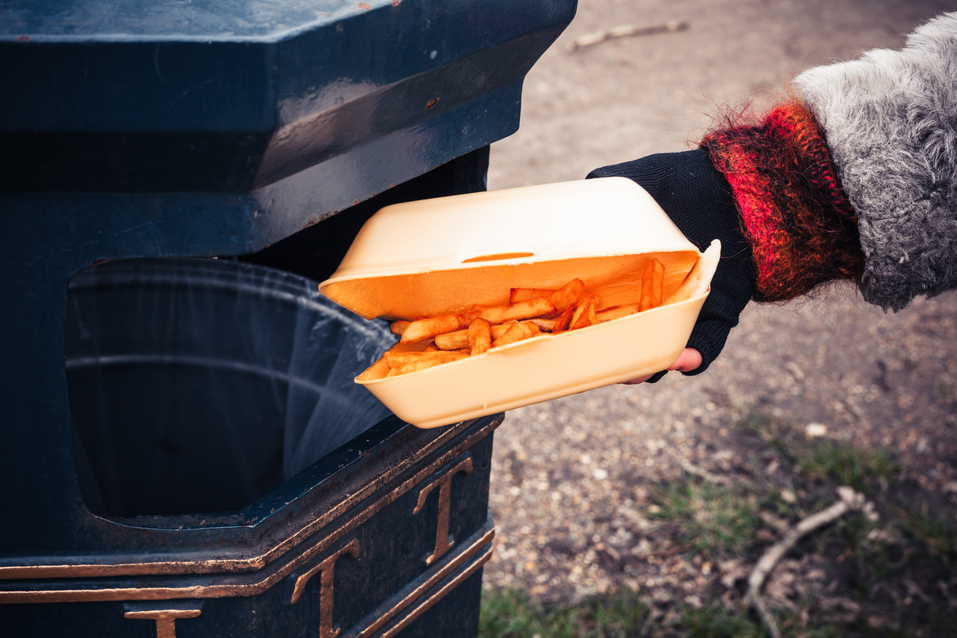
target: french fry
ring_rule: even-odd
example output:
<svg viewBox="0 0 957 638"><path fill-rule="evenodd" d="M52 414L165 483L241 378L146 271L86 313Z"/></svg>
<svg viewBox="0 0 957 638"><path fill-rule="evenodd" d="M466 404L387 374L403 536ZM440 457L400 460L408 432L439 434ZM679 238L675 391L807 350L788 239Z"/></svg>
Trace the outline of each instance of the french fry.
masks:
<svg viewBox="0 0 957 638"><path fill-rule="evenodd" d="M518 322L512 322L506 325L508 329L498 337L494 339L491 345L493 348L520 340L525 339L525 332L520 323Z"/></svg>
<svg viewBox="0 0 957 638"><path fill-rule="evenodd" d="M469 312L465 313L444 315L435 317L420 319L410 322L401 335L400 343L418 343L434 337L440 334L451 332L467 327L477 316L476 312Z"/></svg>
<svg viewBox="0 0 957 638"><path fill-rule="evenodd" d="M484 353L492 349L547 333L554 335L608 321L662 305L664 268L658 260L652 259L642 276L640 302L607 307L599 311L600 299L596 294L585 294L584 281L576 278L557 289L545 288L510 288L509 304L471 308L458 313L391 322L390 331L400 336L400 340L356 380L371 380L411 373ZM709 250L708 257L715 262L719 250Z"/></svg>
<svg viewBox="0 0 957 638"><path fill-rule="evenodd" d="M569 330L577 329L589 326L595 323L595 309L599 300L596 295L587 295L575 306L575 310L570 321Z"/></svg>
<svg viewBox="0 0 957 638"><path fill-rule="evenodd" d="M434 343L439 349L448 351L461 349L469 347L468 342L468 328L452 332L436 335Z"/></svg>
<svg viewBox="0 0 957 638"><path fill-rule="evenodd" d="M467 338L470 349L471 356L481 355L491 347L491 325L488 321L481 318L476 318L470 325L467 331Z"/></svg>
<svg viewBox="0 0 957 638"><path fill-rule="evenodd" d="M557 291L553 289L537 288L510 288L509 304L514 304L531 299L543 297L548 298Z"/></svg>
<svg viewBox="0 0 957 638"><path fill-rule="evenodd" d="M663 287L664 267L657 259L653 259L646 268L642 277L642 287L641 298L639 304L640 312L658 307L663 303Z"/></svg>
<svg viewBox="0 0 957 638"><path fill-rule="evenodd" d="M492 324L491 329L492 337L493 341L498 338L508 330L514 322L508 322L510 323L493 325Z"/></svg>
<svg viewBox="0 0 957 638"><path fill-rule="evenodd" d="M555 322L552 329L552 334L558 334L568 330L576 308L573 304L565 309L559 317L555 319Z"/></svg>
<svg viewBox="0 0 957 638"><path fill-rule="evenodd" d="M421 359L398 364L390 368L387 377L391 377L416 372L441 365L448 362L426 359Z"/></svg>
<svg viewBox="0 0 957 638"><path fill-rule="evenodd" d="M555 308L557 312L563 312L567 307L578 303L584 294L585 286L583 280L575 278L558 290L551 294L549 300Z"/></svg>
<svg viewBox="0 0 957 638"><path fill-rule="evenodd" d="M380 358L368 368L356 377L357 381L375 380L387 376L391 370L389 365L384 356Z"/></svg>
<svg viewBox="0 0 957 638"><path fill-rule="evenodd" d="M499 324L511 321L518 321L534 317L551 315L556 311L554 306L545 298L535 298L513 304L485 307L477 310L478 316L486 320L491 324Z"/></svg>
<svg viewBox="0 0 957 638"><path fill-rule="evenodd" d="M639 311L639 303L614 306L600 310L595 313L595 321L601 323L609 321L633 314Z"/></svg>
<svg viewBox="0 0 957 638"><path fill-rule="evenodd" d="M499 337L492 342L491 346L494 348L530 338L542 333L533 322L515 322Z"/></svg>
<svg viewBox="0 0 957 638"><path fill-rule="evenodd" d="M468 329L463 329L454 332L438 335L434 338L436 346L442 350L454 350L469 349L468 336ZM491 335L493 340L502 335L511 325L511 323L491 325ZM542 320L531 320L537 323Z"/></svg>
<svg viewBox="0 0 957 638"><path fill-rule="evenodd" d="M510 288L509 304L513 304L538 298L546 298L555 306L556 312L562 312L570 305L578 302L584 292L584 282L577 278L570 281L562 287L558 289L534 288Z"/></svg>
<svg viewBox="0 0 957 638"><path fill-rule="evenodd" d="M407 351L409 347L396 342L387 350L380 357L376 362L357 377L357 380L372 380L387 376L390 370L390 366L386 356L391 352L400 352Z"/></svg>
<svg viewBox="0 0 957 638"><path fill-rule="evenodd" d="M430 351L414 352L389 350L384 353L383 357L390 367L395 367L405 364L419 362L434 362L435 365L457 360L464 358L469 355L467 351Z"/></svg>

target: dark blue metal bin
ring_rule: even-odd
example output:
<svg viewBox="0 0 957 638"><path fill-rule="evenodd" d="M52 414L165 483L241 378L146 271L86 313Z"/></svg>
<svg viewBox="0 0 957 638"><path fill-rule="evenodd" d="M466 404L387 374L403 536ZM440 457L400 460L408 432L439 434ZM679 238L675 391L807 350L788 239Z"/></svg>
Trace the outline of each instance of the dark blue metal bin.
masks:
<svg viewBox="0 0 957 638"><path fill-rule="evenodd" d="M0 634L15 636L467 636L476 634L482 566L491 555L493 526L487 510L492 434L501 416L423 431L384 414L347 382L385 338L383 331L319 300L314 284L332 272L365 218L387 203L483 189L489 145L517 130L523 76L574 16L575 0L363 0L191 0L113 3L96 0L0 0L0 179L2 308L0 326ZM294 373L293 359L309 355L322 364ZM324 364L342 352L357 353L343 369ZM318 407L324 392L340 407Z"/></svg>

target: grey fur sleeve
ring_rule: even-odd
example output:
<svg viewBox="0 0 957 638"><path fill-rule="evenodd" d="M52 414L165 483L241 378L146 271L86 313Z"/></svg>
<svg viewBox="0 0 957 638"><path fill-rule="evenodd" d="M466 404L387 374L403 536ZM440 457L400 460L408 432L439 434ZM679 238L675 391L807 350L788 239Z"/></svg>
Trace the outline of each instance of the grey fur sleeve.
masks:
<svg viewBox="0 0 957 638"><path fill-rule="evenodd" d="M864 299L886 309L900 310L918 295L932 296L957 287L957 13L947 13L930 21L911 33L901 51L875 50L849 62L814 68L799 75L794 84L822 127L846 194L859 216L861 242L866 262L861 288Z"/></svg>

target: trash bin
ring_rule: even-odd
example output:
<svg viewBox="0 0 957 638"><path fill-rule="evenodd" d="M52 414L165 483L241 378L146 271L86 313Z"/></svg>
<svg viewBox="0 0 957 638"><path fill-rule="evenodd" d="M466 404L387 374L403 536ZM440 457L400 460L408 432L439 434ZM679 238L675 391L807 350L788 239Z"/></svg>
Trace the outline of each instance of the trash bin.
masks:
<svg viewBox="0 0 957 638"><path fill-rule="evenodd" d="M19 569L5 567L4 602L34 603L0 607L2 626L32 635L79 634L87 627L91 635L318 636L348 635L467 636L476 628L482 565L491 553L492 528L487 509L491 432L501 419L488 419L433 437L398 420L352 379L395 340L386 324L366 321L321 298L314 281L279 270L232 260L194 259L141 259L101 264L82 272L69 283L65 338L65 356L73 430L73 459L80 491L88 510L112 528L113 549L136 554L121 561L103 556Z"/></svg>
<svg viewBox="0 0 957 638"><path fill-rule="evenodd" d="M0 634L40 636L434 636L465 637L476 634L483 563L490 557L494 530L487 508L492 435L500 415L424 431L388 415L379 421L351 394L348 402L355 419L332 427L341 439L319 435L310 418L330 387L321 367L331 363L296 343L299 319L325 325L313 291L304 294L300 277L318 281L376 205L483 187L488 145L517 130L523 77L574 16L575 0L536 3L409 0L235 2L154 0L107 8L100 0L0 1L0 86L16 88L0 105L0 291L5 305L0 317L0 432ZM461 168L470 175L463 185L447 178ZM321 366L299 375L296 359ZM333 336L307 335L317 348ZM344 318L341 337L359 328ZM189 333L202 323L203 338Z"/></svg>

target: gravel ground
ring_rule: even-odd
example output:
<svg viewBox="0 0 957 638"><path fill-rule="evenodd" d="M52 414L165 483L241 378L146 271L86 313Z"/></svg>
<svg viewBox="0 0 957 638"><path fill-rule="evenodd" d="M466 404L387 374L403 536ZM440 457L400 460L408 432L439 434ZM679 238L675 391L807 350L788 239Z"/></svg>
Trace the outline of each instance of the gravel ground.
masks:
<svg viewBox="0 0 957 638"><path fill-rule="evenodd" d="M756 407L794 425L822 424L831 438L893 451L924 490L957 490L957 294L917 302L896 316L864 304L852 288L837 286L814 298L789 304L749 306L718 361L702 376L686 377L673 373L657 384L610 387L509 412L497 435L490 504L498 529L496 553L484 572L487 587L520 587L542 599L571 599L624 586L655 592L693 591L718 575L711 564L689 564L677 553L648 544L647 486L674 477L690 465L733 477L751 460L737 423L742 413ZM577 18L527 77L520 132L493 146L489 185L493 189L582 178L590 169L656 152L685 150L723 108L761 99L806 67L852 57L865 48L901 46L904 34L923 19L956 5L952 2L877 0L581 0ZM653 26L673 21L687 23L687 29L655 35L612 39L570 52L575 39L623 25Z"/></svg>

